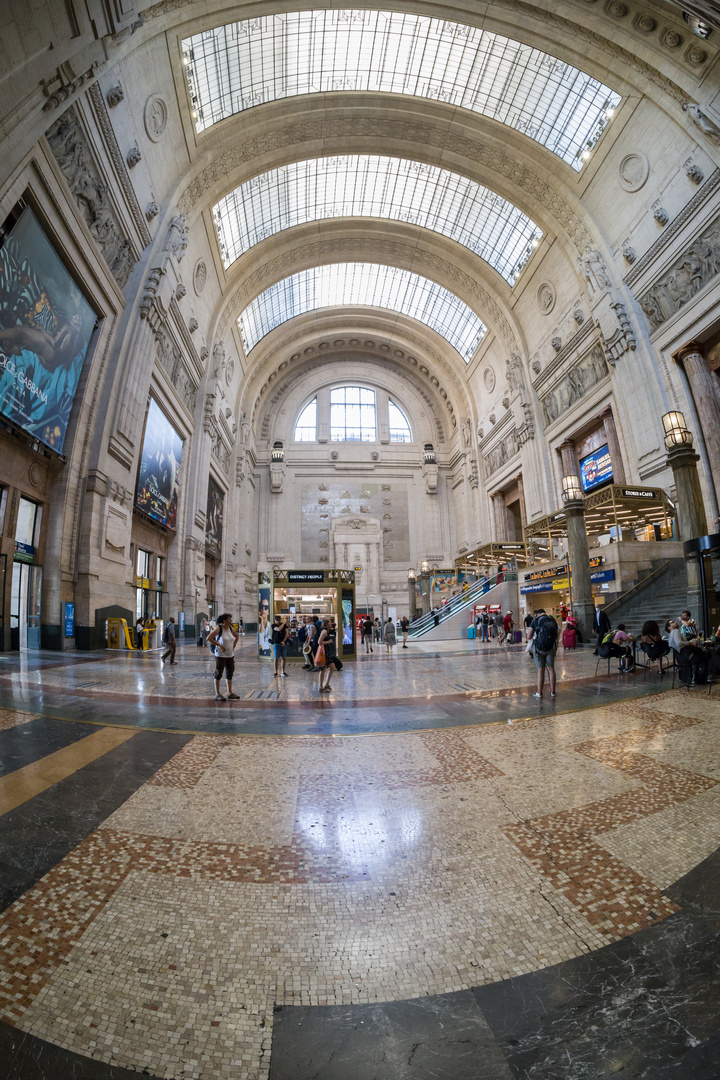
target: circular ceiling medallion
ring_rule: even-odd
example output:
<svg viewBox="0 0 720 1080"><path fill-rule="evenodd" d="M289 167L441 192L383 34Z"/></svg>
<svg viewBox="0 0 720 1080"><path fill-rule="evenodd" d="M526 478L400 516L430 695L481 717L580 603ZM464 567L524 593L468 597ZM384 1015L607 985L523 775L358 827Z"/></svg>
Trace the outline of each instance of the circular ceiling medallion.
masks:
<svg viewBox="0 0 720 1080"><path fill-rule="evenodd" d="M643 187L648 178L650 168L648 159L643 153L634 152L625 156L622 160L619 167L619 176L621 185L626 191L634 192Z"/></svg>
<svg viewBox="0 0 720 1080"><path fill-rule="evenodd" d="M490 394L494 390L496 382L495 374L492 368L488 367L483 371L483 381L486 389Z"/></svg>
<svg viewBox="0 0 720 1080"><path fill-rule="evenodd" d="M144 109L144 124L147 135L154 142L158 142L162 137L167 126L168 118L168 108L164 99L159 94L153 94L147 99Z"/></svg>
<svg viewBox="0 0 720 1080"><path fill-rule="evenodd" d="M539 310L542 314L547 315L553 310L556 302L556 295L554 286L551 282L545 281L538 287L537 294L537 302Z"/></svg>
<svg viewBox="0 0 720 1080"><path fill-rule="evenodd" d="M206 283L207 275L207 267L205 261L200 258L195 265L193 273L193 284L196 295L200 295L203 291Z"/></svg>

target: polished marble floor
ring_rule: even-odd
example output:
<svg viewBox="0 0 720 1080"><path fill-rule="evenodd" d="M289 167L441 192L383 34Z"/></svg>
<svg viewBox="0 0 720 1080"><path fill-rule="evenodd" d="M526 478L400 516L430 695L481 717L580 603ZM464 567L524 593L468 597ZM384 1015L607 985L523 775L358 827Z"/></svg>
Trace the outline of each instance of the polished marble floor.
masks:
<svg viewBox="0 0 720 1080"><path fill-rule="evenodd" d="M209 700L210 658L194 648L180 650L178 668L161 670L156 657L3 657L0 675L0 1053L10 1080L78 1077L112 1080L134 1076L246 1080L593 1080L620 1075L637 1080L706 1080L720 1076L720 1016L716 1000L720 965L720 707L707 687L670 691L654 676L598 673L590 650L560 658L557 701L532 699L533 668L520 650L461 646L385 656L382 652L345 666L332 701L318 701L310 677L294 668L275 699ZM271 671L244 642L235 686L243 694L272 687Z"/></svg>

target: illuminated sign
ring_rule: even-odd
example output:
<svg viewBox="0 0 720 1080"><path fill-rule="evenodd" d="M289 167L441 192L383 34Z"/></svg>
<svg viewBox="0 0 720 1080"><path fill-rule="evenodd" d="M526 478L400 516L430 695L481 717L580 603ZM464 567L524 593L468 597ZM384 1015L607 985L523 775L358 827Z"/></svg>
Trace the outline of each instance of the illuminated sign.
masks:
<svg viewBox="0 0 720 1080"><path fill-rule="evenodd" d="M324 582L324 571L288 571L288 582L295 583L309 582L320 583Z"/></svg>
<svg viewBox="0 0 720 1080"><path fill-rule="evenodd" d="M656 496L656 492L652 490L648 489L622 488L622 496L628 498L654 499Z"/></svg>
<svg viewBox="0 0 720 1080"><path fill-rule="evenodd" d="M607 445L604 445L581 460L580 465L581 482L584 491L590 491L613 481L612 463Z"/></svg>

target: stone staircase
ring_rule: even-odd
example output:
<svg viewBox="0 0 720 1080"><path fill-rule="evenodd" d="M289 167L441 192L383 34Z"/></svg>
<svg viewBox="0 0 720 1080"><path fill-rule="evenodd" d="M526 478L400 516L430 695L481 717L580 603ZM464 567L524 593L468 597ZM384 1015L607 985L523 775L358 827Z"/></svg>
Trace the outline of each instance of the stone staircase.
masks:
<svg viewBox="0 0 720 1080"><path fill-rule="evenodd" d="M661 567L665 561L669 562L668 569L648 585L632 595L623 603L615 607L608 613L613 627L621 622L625 623L627 632L635 636L639 636L643 623L650 618L656 620L663 634L665 622L670 618L677 618L682 610L687 607L687 571L684 559L678 558L669 560L654 560L650 570L641 573L639 581ZM697 612L692 613L697 618Z"/></svg>

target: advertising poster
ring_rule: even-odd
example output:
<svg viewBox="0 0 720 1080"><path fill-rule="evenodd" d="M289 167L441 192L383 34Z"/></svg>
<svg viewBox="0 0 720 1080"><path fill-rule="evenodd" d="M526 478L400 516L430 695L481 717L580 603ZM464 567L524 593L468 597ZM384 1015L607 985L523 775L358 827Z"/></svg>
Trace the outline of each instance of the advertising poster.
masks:
<svg viewBox="0 0 720 1080"><path fill-rule="evenodd" d="M270 642L271 624L270 611L270 586L259 586L258 646L258 654L261 656L270 656L271 651Z"/></svg>
<svg viewBox="0 0 720 1080"><path fill-rule="evenodd" d="M211 476L208 482L207 508L205 540L207 553L219 558L222 550L224 504L224 492Z"/></svg>
<svg viewBox="0 0 720 1080"><path fill-rule="evenodd" d="M183 441L152 397L149 403L137 489L136 506L150 517L172 530L176 528L178 492L178 481Z"/></svg>
<svg viewBox="0 0 720 1080"><path fill-rule="evenodd" d="M343 629L343 644L352 646L353 640L352 598L346 598L343 594L342 603Z"/></svg>
<svg viewBox="0 0 720 1080"><path fill-rule="evenodd" d="M612 481L613 477L612 465L607 445L604 445L580 461L581 479L583 490L587 492Z"/></svg>
<svg viewBox="0 0 720 1080"><path fill-rule="evenodd" d="M88 347L97 318L47 238L30 208L26 208L6 237L0 249L0 413L58 453L62 453L68 421Z"/></svg>

